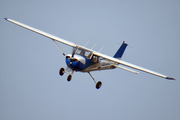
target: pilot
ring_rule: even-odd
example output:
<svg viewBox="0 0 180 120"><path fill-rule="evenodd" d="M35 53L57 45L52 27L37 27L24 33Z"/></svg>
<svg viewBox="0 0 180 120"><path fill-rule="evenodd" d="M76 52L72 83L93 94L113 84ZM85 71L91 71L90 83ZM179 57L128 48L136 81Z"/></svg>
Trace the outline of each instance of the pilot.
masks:
<svg viewBox="0 0 180 120"><path fill-rule="evenodd" d="M84 56L85 52L84 50L81 50L80 55Z"/></svg>

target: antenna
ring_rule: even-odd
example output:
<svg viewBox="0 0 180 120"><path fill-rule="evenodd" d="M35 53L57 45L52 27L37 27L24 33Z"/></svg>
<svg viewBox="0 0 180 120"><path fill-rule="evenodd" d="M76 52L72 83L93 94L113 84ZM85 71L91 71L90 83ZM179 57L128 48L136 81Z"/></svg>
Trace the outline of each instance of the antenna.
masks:
<svg viewBox="0 0 180 120"><path fill-rule="evenodd" d="M98 44L96 44L90 49L92 49Z"/></svg>
<svg viewBox="0 0 180 120"><path fill-rule="evenodd" d="M104 46L98 51L100 52L105 46Z"/></svg>
<svg viewBox="0 0 180 120"><path fill-rule="evenodd" d="M83 46L85 47L89 42L89 41Z"/></svg>

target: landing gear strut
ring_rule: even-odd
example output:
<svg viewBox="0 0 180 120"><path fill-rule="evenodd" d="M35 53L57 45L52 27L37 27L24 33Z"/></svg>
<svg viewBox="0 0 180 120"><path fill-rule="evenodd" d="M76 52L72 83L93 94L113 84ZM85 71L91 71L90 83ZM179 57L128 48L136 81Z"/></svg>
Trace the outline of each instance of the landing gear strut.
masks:
<svg viewBox="0 0 180 120"><path fill-rule="evenodd" d="M100 81L96 82L95 80L90 73L91 72L88 72L91 77L95 83L96 85L96 89L98 89L102 86L102 82Z"/></svg>

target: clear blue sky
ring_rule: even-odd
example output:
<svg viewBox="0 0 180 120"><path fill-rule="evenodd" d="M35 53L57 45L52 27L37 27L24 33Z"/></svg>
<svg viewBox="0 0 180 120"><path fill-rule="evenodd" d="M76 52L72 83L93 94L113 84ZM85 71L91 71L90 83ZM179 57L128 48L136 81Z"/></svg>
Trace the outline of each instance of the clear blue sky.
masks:
<svg viewBox="0 0 180 120"><path fill-rule="evenodd" d="M84 120L176 120L180 120L180 52L180 2L177 0L153 0L147 1L139 0L135 1L123 0L101 0L97 1L93 0L35 0L2 0L0 6L0 101L0 120ZM20 27L4 20L4 16L21 22L47 32L62 38L78 44L83 45L88 41L90 41L87 47L91 48L97 42L97 46L93 49L98 51L104 44L106 48L102 49L102 53L113 56L123 41L129 44L122 59L126 61L178 79L174 82L141 72L137 75L120 69L111 70L96 72L92 72L93 77L98 81L99 79L103 84L101 89L97 90L93 81L87 73L81 73L75 72L71 82L66 82L67 75L59 76L58 72L61 67L66 67L65 59L53 42L49 39ZM72 51L71 47L59 44L66 54Z"/></svg>

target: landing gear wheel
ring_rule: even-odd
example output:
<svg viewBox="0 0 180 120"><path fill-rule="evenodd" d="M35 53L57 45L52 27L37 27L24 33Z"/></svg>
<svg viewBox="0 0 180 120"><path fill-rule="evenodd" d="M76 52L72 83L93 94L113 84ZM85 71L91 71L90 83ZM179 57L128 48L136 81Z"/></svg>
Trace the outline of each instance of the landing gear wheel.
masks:
<svg viewBox="0 0 180 120"><path fill-rule="evenodd" d="M64 74L65 70L64 68L61 68L59 72L60 75L62 76Z"/></svg>
<svg viewBox="0 0 180 120"><path fill-rule="evenodd" d="M101 87L102 83L103 82L99 81L96 83L96 89L99 89Z"/></svg>
<svg viewBox="0 0 180 120"><path fill-rule="evenodd" d="M67 77L67 81L71 81L72 77L72 75L70 75Z"/></svg>

